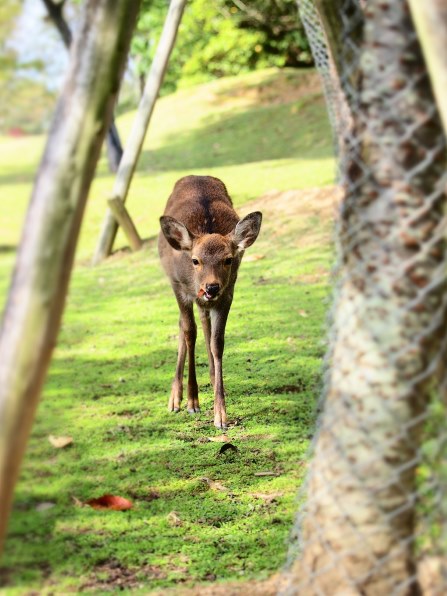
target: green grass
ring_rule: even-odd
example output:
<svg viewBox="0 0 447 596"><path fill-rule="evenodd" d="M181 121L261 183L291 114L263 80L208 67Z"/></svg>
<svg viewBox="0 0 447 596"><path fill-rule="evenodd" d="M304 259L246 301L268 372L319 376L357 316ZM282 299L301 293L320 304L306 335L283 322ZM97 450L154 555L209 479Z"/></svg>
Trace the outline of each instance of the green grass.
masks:
<svg viewBox="0 0 447 596"><path fill-rule="evenodd" d="M230 424L228 435L239 451L219 454L221 444L206 440L220 433L212 425L212 397L202 336L198 339L197 362L202 411L201 415L169 414L166 405L176 360L177 306L159 266L155 239L159 216L175 180L185 173L209 173L224 179L238 207L273 189L303 188L331 183L333 171L329 130L321 96L316 92L293 98L308 80L309 73L270 70L182 91L159 101L128 203L141 234L150 239L144 251L133 255L118 255L94 270L88 266L112 180L101 161L87 212L60 337L28 447L17 489L8 539L0 573L7 594L42 594L119 589L134 593L207 582L267 577L284 564L297 491L303 477L324 348L322 338L331 250L328 240L331 223L317 209L298 203L277 212L273 203L266 204L263 228L255 246L248 252L264 258L243 263L228 324L224 367ZM0 295L5 296L22 220L43 138L0 139L3 224L0 252ZM134 508L127 512L105 512L75 505L73 497L82 501L108 492L133 500ZM73 446L56 451L47 440L49 434L73 436ZM133 116L127 114L117 123L125 136ZM220 483L228 490L214 490L204 479ZM256 493L279 493L274 501L261 498ZM45 501L55 505L43 512L35 508ZM263 471L274 471L277 476L255 476ZM255 96L260 85L265 96Z"/></svg>

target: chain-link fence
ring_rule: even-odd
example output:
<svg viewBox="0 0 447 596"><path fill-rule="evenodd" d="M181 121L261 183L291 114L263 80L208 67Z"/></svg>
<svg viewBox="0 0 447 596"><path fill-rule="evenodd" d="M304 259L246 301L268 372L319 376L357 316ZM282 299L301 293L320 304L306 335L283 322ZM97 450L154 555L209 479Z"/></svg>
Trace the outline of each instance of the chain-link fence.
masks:
<svg viewBox="0 0 447 596"><path fill-rule="evenodd" d="M445 140L419 42L405 0L297 0L322 80L339 156L339 181L344 193L337 229L339 249L336 290L331 319L325 381L319 421L291 554L290 579L285 594L347 595L352 594L447 594L447 477L446 360L447 336Z"/></svg>

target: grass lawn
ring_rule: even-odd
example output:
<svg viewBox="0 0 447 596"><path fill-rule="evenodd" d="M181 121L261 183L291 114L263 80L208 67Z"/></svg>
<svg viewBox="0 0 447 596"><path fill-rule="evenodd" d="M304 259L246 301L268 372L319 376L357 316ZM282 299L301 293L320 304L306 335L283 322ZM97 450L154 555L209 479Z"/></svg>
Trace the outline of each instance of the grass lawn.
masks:
<svg viewBox="0 0 447 596"><path fill-rule="evenodd" d="M104 592L120 589L134 593L206 583L265 578L283 566L299 488L305 469L306 450L313 430L313 409L319 385L329 273L332 259L331 237L332 191L303 190L332 184L334 168L330 130L314 72L268 70L180 91L158 103L127 205L141 234L148 239L144 250L136 254L118 253L96 269L88 266L112 182L103 158L93 186L80 241L61 333L36 419L17 489L0 579L6 594L55 594L83 591ZM227 328L224 368L230 426L226 435L237 449L220 453L222 443L208 440L221 434L213 427L212 398L203 339L199 334L197 360L202 412L196 416L167 413L167 401L176 359L178 314L175 300L160 267L156 251L158 219L175 180L188 173L214 174L225 182L241 215L258 208L265 213L261 234L242 265ZM0 244L0 295L4 299L31 185L44 142L42 137L0 138L2 222ZM133 500L134 507L127 512L99 511L78 504L108 492ZM72 446L55 450L47 436L73 436ZM117 121L124 138L133 119L129 113Z"/></svg>

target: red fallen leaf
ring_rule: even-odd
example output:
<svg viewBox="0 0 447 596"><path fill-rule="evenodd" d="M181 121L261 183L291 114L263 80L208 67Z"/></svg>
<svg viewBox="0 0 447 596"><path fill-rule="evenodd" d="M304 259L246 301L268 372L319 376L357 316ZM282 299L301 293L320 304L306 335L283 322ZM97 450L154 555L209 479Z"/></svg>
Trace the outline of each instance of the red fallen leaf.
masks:
<svg viewBox="0 0 447 596"><path fill-rule="evenodd" d="M129 510L133 507L133 503L130 501L122 497L113 495L106 494L98 498L93 498L86 501L85 504L95 509L103 509L119 511Z"/></svg>
<svg viewBox="0 0 447 596"><path fill-rule="evenodd" d="M205 294L205 290L204 290L201 288L198 293L198 297L200 298Z"/></svg>

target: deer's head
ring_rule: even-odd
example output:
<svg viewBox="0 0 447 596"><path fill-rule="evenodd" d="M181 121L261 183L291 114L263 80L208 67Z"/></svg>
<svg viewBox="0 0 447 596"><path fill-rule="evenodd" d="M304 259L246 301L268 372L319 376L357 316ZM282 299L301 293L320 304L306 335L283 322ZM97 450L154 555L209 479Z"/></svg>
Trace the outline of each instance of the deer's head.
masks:
<svg viewBox="0 0 447 596"><path fill-rule="evenodd" d="M248 215L238 222L233 231L226 235L216 234L206 234L198 236L190 232L184 224L169 216L164 216L160 218L161 229L168 243L177 251L185 251L188 255L197 297L204 302L215 302L225 291L231 278L231 273L237 269L245 249L254 243L259 233L262 217L261 212L253 212Z"/></svg>

